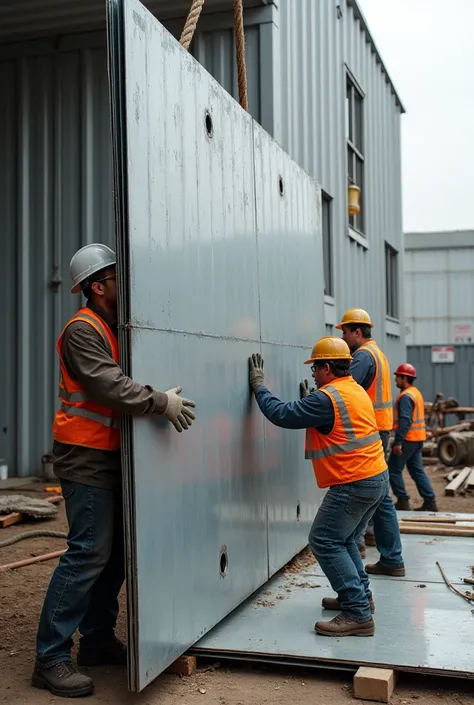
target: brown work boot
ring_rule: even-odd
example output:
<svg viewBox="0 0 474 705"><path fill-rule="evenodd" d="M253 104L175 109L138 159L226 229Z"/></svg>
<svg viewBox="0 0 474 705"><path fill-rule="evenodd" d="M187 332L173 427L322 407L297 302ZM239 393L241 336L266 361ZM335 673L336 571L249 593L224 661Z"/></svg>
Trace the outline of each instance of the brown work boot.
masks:
<svg viewBox="0 0 474 705"><path fill-rule="evenodd" d="M78 672L69 660L57 664L49 668L41 668L36 665L32 678L32 685L37 688L49 690L53 694L57 696L70 698L87 696L93 694L93 682L89 677Z"/></svg>
<svg viewBox="0 0 474 705"><path fill-rule="evenodd" d="M364 538L366 546L372 547L376 547L376 542L374 534L372 534L366 533Z"/></svg>
<svg viewBox="0 0 474 705"><path fill-rule="evenodd" d="M400 500L399 498L395 504L395 507L396 511L411 511L411 508L409 498L401 498Z"/></svg>
<svg viewBox="0 0 474 705"><path fill-rule="evenodd" d="M439 511L437 505L436 499L435 498L431 499L424 500L422 505L414 508L414 511L429 512L437 512Z"/></svg>
<svg viewBox="0 0 474 705"><path fill-rule="evenodd" d="M366 558L366 548L365 544L362 544L358 546L358 549L362 559Z"/></svg>
<svg viewBox="0 0 474 705"><path fill-rule="evenodd" d="M389 567L385 566L379 561L374 564L370 564L365 566L366 573L374 575L384 575L394 577L404 577L406 574L405 568L403 564L397 567Z"/></svg>
<svg viewBox="0 0 474 705"><path fill-rule="evenodd" d="M363 637L369 637L374 635L375 631L375 624L372 618L366 622L359 623L349 618L341 613L330 621L325 622L323 621L315 623L315 631L320 635L332 637L356 636Z"/></svg>
<svg viewBox="0 0 474 705"><path fill-rule="evenodd" d="M339 599L335 598L326 597L322 599L322 605L323 609L330 611L337 611L341 610ZM375 610L375 604L372 598L369 602L371 613L374 614Z"/></svg>

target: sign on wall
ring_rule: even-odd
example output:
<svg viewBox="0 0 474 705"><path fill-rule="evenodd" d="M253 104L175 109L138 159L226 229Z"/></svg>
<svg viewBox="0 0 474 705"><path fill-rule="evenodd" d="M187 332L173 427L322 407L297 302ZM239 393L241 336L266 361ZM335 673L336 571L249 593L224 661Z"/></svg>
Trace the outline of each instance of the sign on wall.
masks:
<svg viewBox="0 0 474 705"><path fill-rule="evenodd" d="M473 342L472 335L472 325L469 323L465 323L461 324L454 325L454 344L469 344Z"/></svg>
<svg viewBox="0 0 474 705"><path fill-rule="evenodd" d="M437 346L431 348L431 359L432 363L454 363L455 359L454 350L454 346Z"/></svg>

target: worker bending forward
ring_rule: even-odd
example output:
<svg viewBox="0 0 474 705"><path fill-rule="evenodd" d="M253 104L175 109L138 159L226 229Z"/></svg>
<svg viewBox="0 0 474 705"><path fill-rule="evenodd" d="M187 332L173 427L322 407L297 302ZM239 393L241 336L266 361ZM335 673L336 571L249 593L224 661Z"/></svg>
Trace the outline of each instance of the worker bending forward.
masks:
<svg viewBox="0 0 474 705"><path fill-rule="evenodd" d="M323 605L324 609L341 611L333 620L316 622L315 630L323 636L372 636L376 630L372 616L374 609L368 576L365 572L355 537L361 525L366 525L374 512L389 492L388 472L371 402L365 390L354 381L349 372L351 357L347 344L339 338L326 337L316 342L310 358L305 364L312 364L313 377L319 389L299 401L285 403L273 395L264 385L263 359L256 353L250 360L250 382L261 410L268 420L280 427L295 429L306 428L306 457L312 461L317 483L320 488L329 488L313 523L309 536L309 543L313 553L336 593L338 598L324 598Z"/></svg>
<svg viewBox="0 0 474 705"><path fill-rule="evenodd" d="M364 309L354 308L346 312L337 328L342 330L342 338L348 345L353 356L350 372L355 381L366 390L372 403L385 455L388 450L390 434L393 426L393 414L390 367L387 358L372 338L373 324L368 313ZM366 573L402 577L406 574L402 553L402 546L398 521L392 498L389 493L377 509L367 527L361 527L360 533L356 537L356 541L362 554L365 554L365 544L376 545L380 555L380 561L366 566Z"/></svg>
<svg viewBox="0 0 474 705"><path fill-rule="evenodd" d="M426 436L424 401L420 390L413 385L416 378L416 369L410 364L401 364L395 372L395 379L396 385L401 391L394 405L394 421L395 439L389 459L389 467L390 481L393 493L397 497L396 510L411 510L410 503L403 478L403 470L406 465L419 493L423 500L423 504L414 511L438 512L435 494L430 481L423 467L422 449Z"/></svg>
<svg viewBox="0 0 474 705"><path fill-rule="evenodd" d="M88 302L66 325L57 343L60 365L59 395L61 403L53 424L55 473L60 479L69 527L67 551L61 558L50 582L42 610L37 637L37 657L32 683L35 687L47 689L57 696L74 697L89 695L94 690L91 678L76 671L71 661L72 636L77 629L82 634L77 659L80 666L119 665L127 663L127 648L114 634L118 612L118 597L124 578L124 550L122 516L119 415L149 416L160 415L170 420L178 431L186 430L194 420L193 402L179 397L179 386L165 393L137 383L123 374L119 364L116 315L117 305L115 254L103 244L90 244L78 251L71 260L70 269L74 284L72 293L84 292Z"/></svg>

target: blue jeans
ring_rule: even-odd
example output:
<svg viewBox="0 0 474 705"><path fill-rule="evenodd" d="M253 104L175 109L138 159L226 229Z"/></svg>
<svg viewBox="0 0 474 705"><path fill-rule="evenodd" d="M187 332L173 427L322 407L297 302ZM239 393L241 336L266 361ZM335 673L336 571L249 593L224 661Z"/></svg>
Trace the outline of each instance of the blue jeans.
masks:
<svg viewBox="0 0 474 705"><path fill-rule="evenodd" d="M403 470L406 464L409 473L414 481L421 497L425 500L431 500L436 498L430 481L423 467L422 452L423 442L404 441L402 445L402 455L398 456L391 452L388 464L390 478L390 482L394 495L399 499L409 499L403 478Z"/></svg>
<svg viewBox="0 0 474 705"><path fill-rule="evenodd" d="M40 668L48 668L69 659L73 643L72 636L78 628L82 636L81 645L100 648L113 638L118 614L118 595L124 580L124 549L121 495L113 492L61 479L69 527L67 552L62 556L49 584L41 615L37 637L37 663Z"/></svg>
<svg viewBox="0 0 474 705"><path fill-rule="evenodd" d="M373 520L369 520L367 527L363 527L359 534L357 535L356 540L357 545L361 547L365 545L364 537L365 533L369 534L374 535L374 529ZM383 451L386 458L388 449L390 437L390 431L379 431L380 438L382 442ZM401 542L400 544L400 551L401 549Z"/></svg>
<svg viewBox="0 0 474 705"><path fill-rule="evenodd" d="M331 487L326 494L309 533L309 543L312 551L329 581L340 602L343 614L349 618L361 623L371 620L369 600L372 596L369 585L369 577L365 571L355 539L359 527L366 524L389 491L388 471L376 476L351 483Z"/></svg>

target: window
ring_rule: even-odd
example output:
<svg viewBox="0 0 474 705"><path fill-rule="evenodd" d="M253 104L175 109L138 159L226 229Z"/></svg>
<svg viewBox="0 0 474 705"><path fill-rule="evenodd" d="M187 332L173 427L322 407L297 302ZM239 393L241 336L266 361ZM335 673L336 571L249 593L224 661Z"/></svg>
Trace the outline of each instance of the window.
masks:
<svg viewBox="0 0 474 705"><path fill-rule="evenodd" d="M360 233L364 233L364 205L363 201L364 193L364 165L363 116L363 96L348 74L346 80L346 128L348 183L354 183L361 189L360 198L360 213L354 216L349 216L349 225Z"/></svg>
<svg viewBox="0 0 474 705"><path fill-rule="evenodd" d="M398 252L386 242L385 247L385 264L386 286L386 315L397 320L399 317L398 286Z"/></svg>
<svg viewBox="0 0 474 705"><path fill-rule="evenodd" d="M332 198L324 192L322 192L322 229L323 251L324 285L324 293L329 296L333 296L333 273L332 250L332 233L331 210Z"/></svg>

